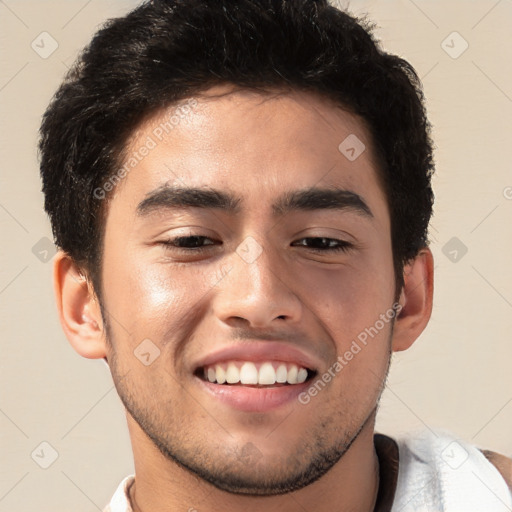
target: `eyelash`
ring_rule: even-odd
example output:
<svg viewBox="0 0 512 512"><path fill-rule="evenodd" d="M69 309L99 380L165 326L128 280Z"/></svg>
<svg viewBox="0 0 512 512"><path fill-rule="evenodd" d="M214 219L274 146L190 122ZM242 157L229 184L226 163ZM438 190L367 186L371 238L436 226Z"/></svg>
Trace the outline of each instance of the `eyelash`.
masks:
<svg viewBox="0 0 512 512"><path fill-rule="evenodd" d="M198 241L201 240L213 240L208 237L199 235L194 235L190 236L183 236L165 240L162 244L167 247L187 252L191 251L198 252L206 251L209 246L215 245L211 242L205 246L193 247L184 247L179 245L180 242L192 240ZM341 240L325 237L304 237L298 241L319 241L317 240L332 242L337 242L337 247L329 247L321 249L319 248L313 248L309 247L309 250L320 253L326 253L347 252L354 247L351 243ZM303 244L298 244L301 246L306 246Z"/></svg>
<svg viewBox="0 0 512 512"><path fill-rule="evenodd" d="M328 243L332 242L336 242L337 246L335 247L328 247L324 249L312 248L308 248L311 250L317 252L347 252L354 246L350 243L342 240L325 237L305 237L299 240L300 241L312 240L319 241L328 241ZM304 245L303 243L298 245Z"/></svg>

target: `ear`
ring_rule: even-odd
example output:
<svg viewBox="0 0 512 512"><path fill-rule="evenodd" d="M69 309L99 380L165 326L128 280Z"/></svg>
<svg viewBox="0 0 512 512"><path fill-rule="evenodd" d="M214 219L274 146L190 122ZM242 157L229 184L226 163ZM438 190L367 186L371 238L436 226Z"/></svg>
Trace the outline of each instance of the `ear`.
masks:
<svg viewBox="0 0 512 512"><path fill-rule="evenodd" d="M396 352L408 349L420 335L426 326L431 316L433 297L433 257L430 249L424 247L413 260L404 266L404 283L399 301L401 308L397 316L394 326L392 350Z"/></svg>
<svg viewBox="0 0 512 512"><path fill-rule="evenodd" d="M88 358L106 358L106 342L104 335L100 307L92 286L83 273L70 256L63 251L59 251L54 259L54 288L60 321L65 334L74 349L82 356Z"/></svg>

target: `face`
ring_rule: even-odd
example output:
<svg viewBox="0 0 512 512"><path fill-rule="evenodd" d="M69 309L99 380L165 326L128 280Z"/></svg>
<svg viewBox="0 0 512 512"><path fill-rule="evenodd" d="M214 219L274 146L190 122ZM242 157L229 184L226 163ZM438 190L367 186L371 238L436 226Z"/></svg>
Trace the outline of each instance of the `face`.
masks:
<svg viewBox="0 0 512 512"><path fill-rule="evenodd" d="M219 88L208 91L169 128L176 106L159 113L143 124L130 141L125 155L138 161L115 189L106 220L102 276L102 305L110 341L107 357L119 395L126 406L135 443L155 446L163 454L221 489L236 493L276 494L304 487L330 470L364 429L369 429L388 369L393 320L390 311L395 295L389 212L377 175L368 133L360 119L311 94L295 92L272 96L242 91L217 96L229 89Z"/></svg>

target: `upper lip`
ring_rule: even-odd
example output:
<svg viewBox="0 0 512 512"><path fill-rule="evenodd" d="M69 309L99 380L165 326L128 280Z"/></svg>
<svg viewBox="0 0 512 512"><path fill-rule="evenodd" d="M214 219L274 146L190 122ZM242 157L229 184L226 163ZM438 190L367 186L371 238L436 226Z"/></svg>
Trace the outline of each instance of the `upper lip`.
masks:
<svg viewBox="0 0 512 512"><path fill-rule="evenodd" d="M203 367L232 360L239 360L256 362L271 361L281 361L295 364L300 367L315 371L319 371L320 363L314 356L307 353L295 346L282 342L263 341L259 342L242 343L226 347L213 351L196 362L194 366L194 372Z"/></svg>

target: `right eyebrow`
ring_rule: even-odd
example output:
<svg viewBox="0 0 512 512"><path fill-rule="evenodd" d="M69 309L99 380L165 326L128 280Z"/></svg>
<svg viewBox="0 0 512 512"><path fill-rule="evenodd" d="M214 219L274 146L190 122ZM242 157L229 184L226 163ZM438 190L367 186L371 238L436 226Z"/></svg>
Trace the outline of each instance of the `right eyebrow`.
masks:
<svg viewBox="0 0 512 512"><path fill-rule="evenodd" d="M240 210L241 199L231 194L221 191L191 187L183 188L172 188L168 186L162 186L151 192L141 201L137 207L137 212L139 216L144 216L151 213L156 210L164 208L172 208L189 207L200 208L219 209L234 213L238 213Z"/></svg>

